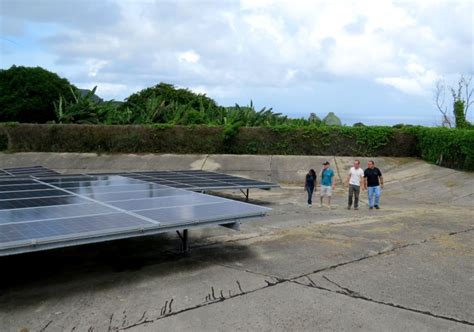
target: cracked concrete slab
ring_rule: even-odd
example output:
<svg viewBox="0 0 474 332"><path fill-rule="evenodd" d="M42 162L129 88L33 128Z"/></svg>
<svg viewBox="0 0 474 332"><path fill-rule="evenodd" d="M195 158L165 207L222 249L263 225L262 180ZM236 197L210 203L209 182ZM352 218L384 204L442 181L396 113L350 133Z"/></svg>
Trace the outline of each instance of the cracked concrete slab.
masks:
<svg viewBox="0 0 474 332"><path fill-rule="evenodd" d="M391 243L384 241L370 241L340 237L318 236L317 228L309 226L272 232L271 234L247 239L241 241L204 247L193 251L193 256L203 261L212 262L240 270L245 270L282 278L289 279L299 275L310 273L330 265L338 264L359 259L391 248Z"/></svg>
<svg viewBox="0 0 474 332"><path fill-rule="evenodd" d="M308 276L317 284L323 279L328 278L336 284L369 298L383 302L388 302L410 308L474 323L474 249L472 245L474 231L470 231L453 235L445 234L431 241L393 251L387 254ZM303 278L298 280L305 284L311 283ZM330 289L337 290L337 286L329 285ZM321 287L329 286L327 279Z"/></svg>
<svg viewBox="0 0 474 332"><path fill-rule="evenodd" d="M133 324L142 320L153 319L253 291L276 281L271 278L225 268L221 266L197 261L190 258L179 259L147 266L136 270L114 271L76 271L78 276L71 275L68 281L59 280L57 276L50 276L50 280L28 287L20 287L16 289L3 290L0 296L1 327L3 331L19 331L23 329L39 330L49 323L48 330L55 331L75 330L84 331L92 327L96 330L106 331L109 327L113 329Z"/></svg>
<svg viewBox="0 0 474 332"><path fill-rule="evenodd" d="M358 330L365 331L426 331L443 330L472 331L469 327L461 324L387 306L384 306L334 293L289 283L285 283L254 292L244 297L239 297L220 303L200 308L177 315L134 327L129 331L156 331L172 329L182 331L188 330L197 331L219 331L231 329L239 330L268 331L350 331Z"/></svg>

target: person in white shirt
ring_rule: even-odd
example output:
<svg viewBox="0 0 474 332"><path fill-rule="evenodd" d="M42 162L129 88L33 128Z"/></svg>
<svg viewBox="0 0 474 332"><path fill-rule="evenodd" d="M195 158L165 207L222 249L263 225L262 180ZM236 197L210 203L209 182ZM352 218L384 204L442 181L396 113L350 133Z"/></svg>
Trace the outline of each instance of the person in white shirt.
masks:
<svg viewBox="0 0 474 332"><path fill-rule="evenodd" d="M347 209L350 210L352 206L353 196L355 197L354 202L354 210L358 210L359 201L359 197L361 185L361 181L364 177L364 171L360 167L360 160L355 160L353 165L350 169L347 180L348 185L349 189L348 204Z"/></svg>

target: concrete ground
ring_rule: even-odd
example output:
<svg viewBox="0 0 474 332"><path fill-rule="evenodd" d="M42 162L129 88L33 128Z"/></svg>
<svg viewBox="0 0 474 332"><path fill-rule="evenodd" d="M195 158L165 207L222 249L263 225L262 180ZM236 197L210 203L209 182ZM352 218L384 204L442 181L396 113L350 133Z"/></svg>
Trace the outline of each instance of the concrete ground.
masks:
<svg viewBox="0 0 474 332"><path fill-rule="evenodd" d="M219 171L282 182L283 188L271 191L251 190L251 202L273 208L265 218L244 223L240 232L222 228L190 231L191 253L186 257L177 252L179 242L174 234L169 234L0 258L0 331L111 331L115 330L148 331L190 330L194 331L249 330L269 331L306 330L433 331L443 330L474 331L474 175L429 165L418 160L385 158L376 160L384 172L386 183L380 210L367 210L364 191L360 211L346 210L346 190L339 181L331 207L306 206L304 189L297 186L308 167L319 167L324 157L246 157L237 157L232 163L231 156L174 156L178 162L168 162L162 168L205 168L207 163ZM68 170L66 160L61 168L58 159L72 158L78 170L82 169L77 157L42 155L1 155L0 167L40 164L53 168L46 160L54 160L60 171ZM339 180L343 178L352 158L331 158ZM94 169L114 170L117 160L106 162L91 158L86 165L98 164ZM156 165L139 166L130 158L129 169L153 169ZM242 200L240 192L223 192L215 194Z"/></svg>

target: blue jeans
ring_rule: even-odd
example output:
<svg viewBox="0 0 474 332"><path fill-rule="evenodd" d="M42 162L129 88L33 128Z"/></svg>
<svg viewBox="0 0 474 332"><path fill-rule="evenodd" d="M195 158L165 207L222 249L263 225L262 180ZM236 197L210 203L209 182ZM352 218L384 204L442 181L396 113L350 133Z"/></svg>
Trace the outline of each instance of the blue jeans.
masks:
<svg viewBox="0 0 474 332"><path fill-rule="evenodd" d="M312 204L312 196L314 191L314 187L307 186L306 189L306 190L308 194L308 198L307 202L308 204Z"/></svg>
<svg viewBox="0 0 474 332"><path fill-rule="evenodd" d="M378 206L380 201L380 196L381 192L380 190L380 186L376 186L374 187L368 187L368 199L369 207L371 207ZM375 197L375 203L374 200L374 195Z"/></svg>

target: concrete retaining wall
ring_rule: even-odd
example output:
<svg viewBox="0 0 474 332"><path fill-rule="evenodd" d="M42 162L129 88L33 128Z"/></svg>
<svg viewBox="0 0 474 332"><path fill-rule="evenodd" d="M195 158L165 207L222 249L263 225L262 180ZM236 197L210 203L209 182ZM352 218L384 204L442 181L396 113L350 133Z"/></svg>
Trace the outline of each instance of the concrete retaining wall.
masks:
<svg viewBox="0 0 474 332"><path fill-rule="evenodd" d="M207 155L203 154L191 155L159 154L107 154L99 155L91 153L0 153L0 168L41 165L65 174L93 172L134 171L199 169L233 174L255 179L285 184L301 184L307 171L312 168L319 172L324 161L328 160L338 175L336 179L340 179L339 174L344 176L355 158L351 157L317 156L281 156L259 155ZM425 163L412 158L389 158L385 157L375 159L378 166L386 171L407 163ZM362 165L366 166L367 158L360 158Z"/></svg>

